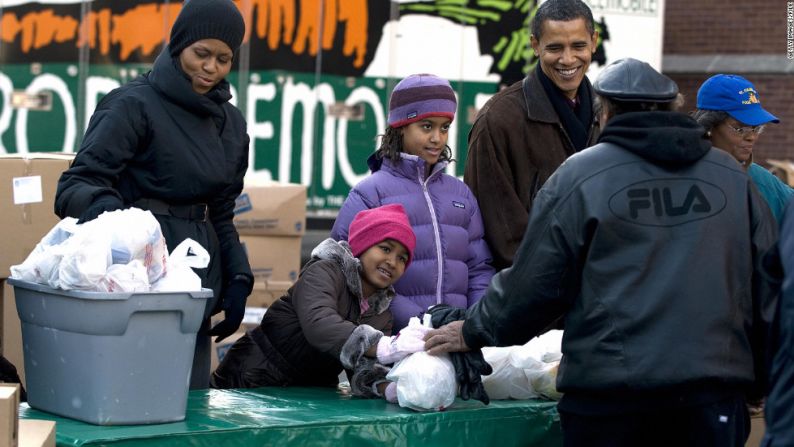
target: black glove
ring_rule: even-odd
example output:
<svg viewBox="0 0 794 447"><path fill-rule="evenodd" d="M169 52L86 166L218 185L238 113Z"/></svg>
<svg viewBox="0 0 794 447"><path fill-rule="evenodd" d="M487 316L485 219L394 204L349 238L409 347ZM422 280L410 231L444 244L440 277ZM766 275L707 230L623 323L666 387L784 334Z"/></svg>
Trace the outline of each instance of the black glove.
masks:
<svg viewBox="0 0 794 447"><path fill-rule="evenodd" d="M208 331L208 336L217 336L214 342L218 343L236 331L242 322L245 312L245 307L246 301L251 289L250 284L245 280L238 279L231 282L224 292L223 302L222 306L225 315L225 319L219 322Z"/></svg>
<svg viewBox="0 0 794 447"><path fill-rule="evenodd" d="M450 352L449 355L455 369L456 379L459 385L460 395L463 400L476 399L488 405L490 399L482 384L481 375L488 375L493 372L492 367L484 359L481 349L473 349L467 352ZM431 315L432 327L437 328L456 320L464 320L466 315L466 309L456 308L443 303L432 307L428 311Z"/></svg>
<svg viewBox="0 0 794 447"><path fill-rule="evenodd" d="M91 205L81 214L77 223L80 224L93 220L106 211L113 211L125 208L123 202L117 196L107 193L98 196L94 199Z"/></svg>
<svg viewBox="0 0 794 447"><path fill-rule="evenodd" d="M362 356L357 363L350 378L351 391L354 396L366 398L370 398L381 397L377 390L377 384L386 380L386 376L391 369L379 363L374 359Z"/></svg>

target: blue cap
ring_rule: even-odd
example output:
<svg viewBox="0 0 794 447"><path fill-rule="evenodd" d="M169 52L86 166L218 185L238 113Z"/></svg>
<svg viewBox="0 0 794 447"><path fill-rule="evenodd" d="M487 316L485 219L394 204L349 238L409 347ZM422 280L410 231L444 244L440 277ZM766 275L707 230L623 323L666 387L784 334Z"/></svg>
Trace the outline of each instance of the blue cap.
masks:
<svg viewBox="0 0 794 447"><path fill-rule="evenodd" d="M697 109L723 111L738 121L747 125L756 126L770 122L779 123L779 119L762 108L758 92L750 82L741 76L735 75L718 74L705 81L697 92Z"/></svg>

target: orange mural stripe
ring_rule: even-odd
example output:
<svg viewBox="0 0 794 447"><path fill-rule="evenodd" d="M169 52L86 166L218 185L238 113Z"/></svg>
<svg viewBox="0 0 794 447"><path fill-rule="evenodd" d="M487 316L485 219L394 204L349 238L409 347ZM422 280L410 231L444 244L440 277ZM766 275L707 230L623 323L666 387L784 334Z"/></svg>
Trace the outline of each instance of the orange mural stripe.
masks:
<svg viewBox="0 0 794 447"><path fill-rule="evenodd" d="M319 23L319 5L318 0L300 0L300 16L296 36L292 48L294 53L299 54L303 54L306 50L308 43L308 53L311 55L316 55L318 50L318 43L317 43Z"/></svg>
<svg viewBox="0 0 794 447"><path fill-rule="evenodd" d="M133 52L139 51L142 56L149 56L160 45L168 40L170 30L182 5L176 2L164 4L155 2L139 5L120 14L113 14L109 8L89 12L81 22L76 17L55 15L53 8L25 14L21 19L11 12L4 13L0 19L0 38L5 42L13 42L19 37L21 50L25 53L53 44L74 40L76 47L86 45L104 55L108 55L116 44L119 49L118 58L122 61L127 60ZM364 64L368 34L368 13L367 0L234 0L246 23L245 41L249 41L253 34L266 41L271 51L288 45L296 55L305 54L316 55L320 45L326 50L332 49L337 33L341 30L340 23L344 22L343 55L354 56L354 65L359 68ZM323 2L323 18L320 17L320 1ZM322 42L318 42L321 28L323 32Z"/></svg>
<svg viewBox="0 0 794 447"><path fill-rule="evenodd" d="M0 20L0 37L3 41L8 42L13 42L16 36L22 29L22 25L15 14L11 13L5 13Z"/></svg>
<svg viewBox="0 0 794 447"><path fill-rule="evenodd" d="M150 55L157 46L167 40L168 34L162 8L157 4L145 4L134 7L122 14L114 16L111 37L112 42L120 45L119 56L120 60L126 60L133 51L140 50L143 55Z"/></svg>
<svg viewBox="0 0 794 447"><path fill-rule="evenodd" d="M368 11L367 0L343 0L340 5L339 19L346 22L344 41L343 54L349 56L355 53L354 66L358 68L362 67L365 59L368 40Z"/></svg>
<svg viewBox="0 0 794 447"><path fill-rule="evenodd" d="M110 10L106 8L101 10L97 15L98 19L99 50L101 54L105 55L109 54L111 46L111 30L112 14Z"/></svg>
<svg viewBox="0 0 794 447"><path fill-rule="evenodd" d="M326 0L323 6L324 19L323 24L322 48L325 50L330 50L333 46L334 38L336 34L337 23L338 23L337 19L339 12L339 7L336 0Z"/></svg>

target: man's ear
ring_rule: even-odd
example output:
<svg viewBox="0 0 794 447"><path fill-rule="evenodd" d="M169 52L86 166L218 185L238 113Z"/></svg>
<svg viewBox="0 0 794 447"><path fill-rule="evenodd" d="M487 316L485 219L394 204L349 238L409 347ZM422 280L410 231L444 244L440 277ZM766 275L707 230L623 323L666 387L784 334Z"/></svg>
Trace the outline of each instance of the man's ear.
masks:
<svg viewBox="0 0 794 447"><path fill-rule="evenodd" d="M535 56L539 56L540 51L539 50L539 42L537 38L536 38L533 33L530 37L530 40L531 46L534 52Z"/></svg>
<svg viewBox="0 0 794 447"><path fill-rule="evenodd" d="M593 55L596 51L598 42L598 38L599 34L598 30L595 30L591 38L592 38L593 47L592 51Z"/></svg>

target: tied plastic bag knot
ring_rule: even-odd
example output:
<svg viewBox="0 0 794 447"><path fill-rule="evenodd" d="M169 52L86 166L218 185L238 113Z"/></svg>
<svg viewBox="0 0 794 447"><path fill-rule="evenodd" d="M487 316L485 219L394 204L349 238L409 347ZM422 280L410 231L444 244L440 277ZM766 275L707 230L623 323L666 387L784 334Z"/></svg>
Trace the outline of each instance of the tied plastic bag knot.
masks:
<svg viewBox="0 0 794 447"><path fill-rule="evenodd" d="M457 389L457 385L454 366L447 354L432 356L423 351L411 354L394 365L386 377L390 381L397 383L397 399L400 406L419 411L440 411L446 409L454 402ZM409 327L421 325L418 318L414 317L409 320ZM425 317L425 325L429 327L430 323L429 315Z"/></svg>

